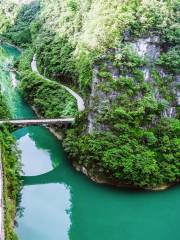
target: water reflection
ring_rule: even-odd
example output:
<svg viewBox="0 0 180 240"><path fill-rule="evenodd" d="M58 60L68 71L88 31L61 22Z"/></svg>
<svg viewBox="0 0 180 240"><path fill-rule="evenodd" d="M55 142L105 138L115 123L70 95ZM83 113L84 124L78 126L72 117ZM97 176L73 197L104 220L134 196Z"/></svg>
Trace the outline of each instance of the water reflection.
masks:
<svg viewBox="0 0 180 240"><path fill-rule="evenodd" d="M22 152L22 156L23 170L25 176L29 176L38 175L45 173L59 166L60 162L60 156L64 157L64 153L60 142L56 141L54 141L54 137L47 129L43 127L32 126L30 127L20 129L15 132L14 133L15 138L16 137L18 145Z"/></svg>
<svg viewBox="0 0 180 240"><path fill-rule="evenodd" d="M17 130L14 134L18 139L19 147L22 153L22 159L24 166L25 177L23 177L24 186L22 192L21 208L24 208L23 215L17 217L17 232L20 239L30 240L34 239L41 240L53 240L60 239L65 240L69 239L69 231L71 224L71 193L70 188L63 180L61 176L61 170L62 168L61 163L65 158L60 142L56 140L48 130L42 127L29 127L27 128ZM36 174L40 176L31 176ZM39 180L34 180L39 178Z"/></svg>
<svg viewBox="0 0 180 240"><path fill-rule="evenodd" d="M67 187L62 184L47 184L45 185L38 185L25 187L23 188L21 205L26 207L25 208L23 217L17 220L19 225L17 229L18 236L22 239L27 240L42 240L40 239L47 240L58 240L56 239L68 240L69 238L68 234L71 223L70 216L71 200L71 196L69 191Z"/></svg>

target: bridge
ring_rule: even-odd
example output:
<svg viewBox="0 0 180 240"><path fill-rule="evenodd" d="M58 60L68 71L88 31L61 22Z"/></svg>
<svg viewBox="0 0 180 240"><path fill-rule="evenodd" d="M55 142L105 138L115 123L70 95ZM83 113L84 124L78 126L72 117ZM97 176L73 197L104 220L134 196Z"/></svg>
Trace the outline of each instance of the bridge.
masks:
<svg viewBox="0 0 180 240"><path fill-rule="evenodd" d="M71 124L75 122L75 118L69 118L71 117L67 118L67 117L65 118L48 119L23 119L7 120L0 120L0 125L2 125L8 123L9 123L15 126L22 126L39 125L56 125L54 124L66 125Z"/></svg>

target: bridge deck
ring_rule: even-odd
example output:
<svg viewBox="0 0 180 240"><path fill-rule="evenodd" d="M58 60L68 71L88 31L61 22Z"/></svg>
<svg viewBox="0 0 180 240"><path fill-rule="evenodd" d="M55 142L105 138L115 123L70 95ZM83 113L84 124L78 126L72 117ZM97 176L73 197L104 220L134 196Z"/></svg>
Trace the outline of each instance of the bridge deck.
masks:
<svg viewBox="0 0 180 240"><path fill-rule="evenodd" d="M7 123L10 123L14 125L35 125L46 124L50 125L50 124L67 123L73 123L75 120L75 118L59 118L55 119L23 119L7 120L0 120L0 125Z"/></svg>

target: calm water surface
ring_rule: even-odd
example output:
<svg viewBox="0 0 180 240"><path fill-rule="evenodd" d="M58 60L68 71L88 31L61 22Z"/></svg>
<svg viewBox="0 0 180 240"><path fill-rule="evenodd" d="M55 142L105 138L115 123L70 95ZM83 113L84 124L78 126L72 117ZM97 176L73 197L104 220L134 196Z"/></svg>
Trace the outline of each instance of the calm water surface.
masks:
<svg viewBox="0 0 180 240"><path fill-rule="evenodd" d="M22 192L22 198L21 205L24 209L23 216L17 218L18 225L16 230L20 240L180 240L180 187L178 186L167 191L156 193L150 193L120 190L98 185L93 183L84 176L74 170L66 157L61 144L48 130L43 127L35 127L22 128L14 133L22 153L22 157L24 176L24 186ZM14 48L7 46L1 46L0 51L0 80L1 90L6 96L10 108L14 118L36 118L28 105L24 102L21 96L12 83L12 73L9 72L7 65L20 55Z"/></svg>

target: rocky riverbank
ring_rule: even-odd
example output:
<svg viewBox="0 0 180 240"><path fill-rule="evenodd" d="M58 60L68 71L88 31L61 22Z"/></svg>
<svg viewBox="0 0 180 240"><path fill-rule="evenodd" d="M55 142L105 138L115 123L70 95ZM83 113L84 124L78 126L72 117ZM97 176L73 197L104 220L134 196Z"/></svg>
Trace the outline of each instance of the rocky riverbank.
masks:
<svg viewBox="0 0 180 240"><path fill-rule="evenodd" d="M75 161L74 160L73 165L74 167L77 171L82 173L92 180L94 182L98 184L102 184L115 187L121 188L125 188L138 190L153 191L157 192L158 191L162 191L166 190L171 187L177 184L177 183L162 184L162 185L151 187L152 186L148 187L141 188L134 185L130 183L116 181L111 179L107 177L100 171L95 167L90 169L87 169L86 167L79 164Z"/></svg>

